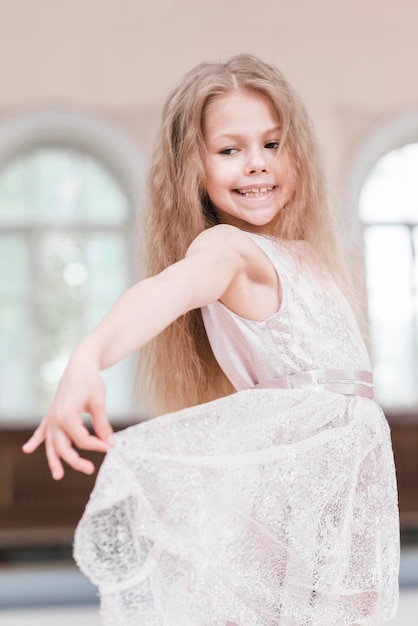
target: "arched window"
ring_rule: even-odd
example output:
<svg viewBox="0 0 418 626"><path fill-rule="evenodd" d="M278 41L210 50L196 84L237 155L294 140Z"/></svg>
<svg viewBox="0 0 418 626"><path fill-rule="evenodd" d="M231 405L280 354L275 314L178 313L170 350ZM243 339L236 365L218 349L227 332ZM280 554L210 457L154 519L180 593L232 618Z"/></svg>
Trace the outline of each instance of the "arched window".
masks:
<svg viewBox="0 0 418 626"><path fill-rule="evenodd" d="M37 421L47 408L71 350L87 331L94 326L132 281L132 237L140 162L130 143L109 124L85 116L49 112L21 118L6 126L9 151L2 150L0 163L0 420L18 422ZM126 361L103 373L108 383L108 409L112 417L128 417L132 404L132 364ZM15 136L16 142L10 141L10 129L14 125L21 130ZM131 184L135 169L137 173L137 182ZM125 143L130 146L128 157Z"/></svg>
<svg viewBox="0 0 418 626"><path fill-rule="evenodd" d="M364 226L364 245L369 309L370 335L373 353L377 395L384 406L405 408L418 406L418 143L412 143L390 151L378 160L364 183L359 200L359 214Z"/></svg>
<svg viewBox="0 0 418 626"><path fill-rule="evenodd" d="M408 411L416 413L418 409L418 165L418 111L412 110L388 120L368 138L358 155L351 176L348 202L352 213L364 246L369 322L369 334L374 368L376 398L383 407L396 413Z"/></svg>

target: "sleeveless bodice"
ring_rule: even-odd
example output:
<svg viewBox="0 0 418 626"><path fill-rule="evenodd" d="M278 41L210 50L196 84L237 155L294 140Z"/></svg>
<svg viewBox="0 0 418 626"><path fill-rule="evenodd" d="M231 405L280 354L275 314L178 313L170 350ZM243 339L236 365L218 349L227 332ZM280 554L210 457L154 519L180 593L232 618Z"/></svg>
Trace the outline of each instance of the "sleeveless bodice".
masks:
<svg viewBox="0 0 418 626"><path fill-rule="evenodd" d="M354 318L343 295L329 277L325 277L318 273L307 243L302 241L286 241L266 236L249 234L270 259L277 273L281 285L282 299L280 311L263 321L253 321L242 318L218 301L203 308L202 313L208 337L216 359L236 390L250 389L261 381L312 370L370 370L370 362Z"/></svg>

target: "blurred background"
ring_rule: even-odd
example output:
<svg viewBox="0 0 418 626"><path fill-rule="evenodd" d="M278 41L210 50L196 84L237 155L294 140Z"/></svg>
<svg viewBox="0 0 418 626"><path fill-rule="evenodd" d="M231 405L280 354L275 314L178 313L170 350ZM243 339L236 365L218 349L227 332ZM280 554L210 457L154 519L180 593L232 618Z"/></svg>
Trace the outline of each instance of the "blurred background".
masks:
<svg viewBox="0 0 418 626"><path fill-rule="evenodd" d="M269 0L256 4L247 0L70 0L0 0L0 617L1 625L71 623L98 625L96 590L76 571L71 558L72 535L95 479L68 471L61 484L54 483L47 472L43 451L26 458L19 448L44 413L72 347L137 276L141 237L140 206L151 148L165 98L184 73L202 60L224 61L236 53L249 52L279 66L304 99L323 148L332 201L345 218L346 242L367 310L367 329L374 366L377 396L391 423L398 478L402 532L401 603L397 626L416 624L418 605L418 191L418 4L412 0ZM106 373L109 413L119 427L139 418L132 400L133 364L129 359Z"/></svg>

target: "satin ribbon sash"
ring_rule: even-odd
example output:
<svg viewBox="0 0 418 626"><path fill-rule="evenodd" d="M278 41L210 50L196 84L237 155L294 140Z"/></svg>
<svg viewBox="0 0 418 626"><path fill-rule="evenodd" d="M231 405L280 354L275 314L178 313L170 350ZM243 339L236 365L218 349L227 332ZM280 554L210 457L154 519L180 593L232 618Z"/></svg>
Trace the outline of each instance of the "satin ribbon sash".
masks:
<svg viewBox="0 0 418 626"><path fill-rule="evenodd" d="M325 369L323 370L312 370L304 372L299 372L286 376L259 382L254 388L268 389L272 388L285 389L307 389L319 391L322 390L348 395L357 395L370 398L373 398L373 376L371 372L359 370L353 370Z"/></svg>

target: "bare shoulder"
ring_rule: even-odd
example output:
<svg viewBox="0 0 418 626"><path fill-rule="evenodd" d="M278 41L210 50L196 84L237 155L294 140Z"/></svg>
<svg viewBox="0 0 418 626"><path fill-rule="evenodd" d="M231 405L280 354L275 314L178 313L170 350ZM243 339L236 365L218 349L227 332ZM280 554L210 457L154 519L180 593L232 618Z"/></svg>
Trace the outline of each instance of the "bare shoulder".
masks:
<svg viewBox="0 0 418 626"><path fill-rule="evenodd" d="M236 246L245 245L247 240L251 242L250 238L242 231L237 227L226 224L219 224L201 232L194 240L188 249L192 252L196 249L203 246L223 243L232 246Z"/></svg>
<svg viewBox="0 0 418 626"><path fill-rule="evenodd" d="M231 255L240 257L244 263L248 264L248 270L250 274L258 274L257 269L262 271L271 264L262 250L247 233L234 226L226 224L219 224L200 233L191 244L188 250L187 255L202 251L206 247L211 254Z"/></svg>
<svg viewBox="0 0 418 626"><path fill-rule="evenodd" d="M187 255L202 254L211 262L214 258L218 260L222 258L224 263L234 265L238 270L234 273L234 277L220 299L226 305L236 313L245 318L256 320L262 320L277 311L280 305L281 292L276 271L271 261L248 233L230 225L223 224L215 226L199 234L189 248Z"/></svg>

